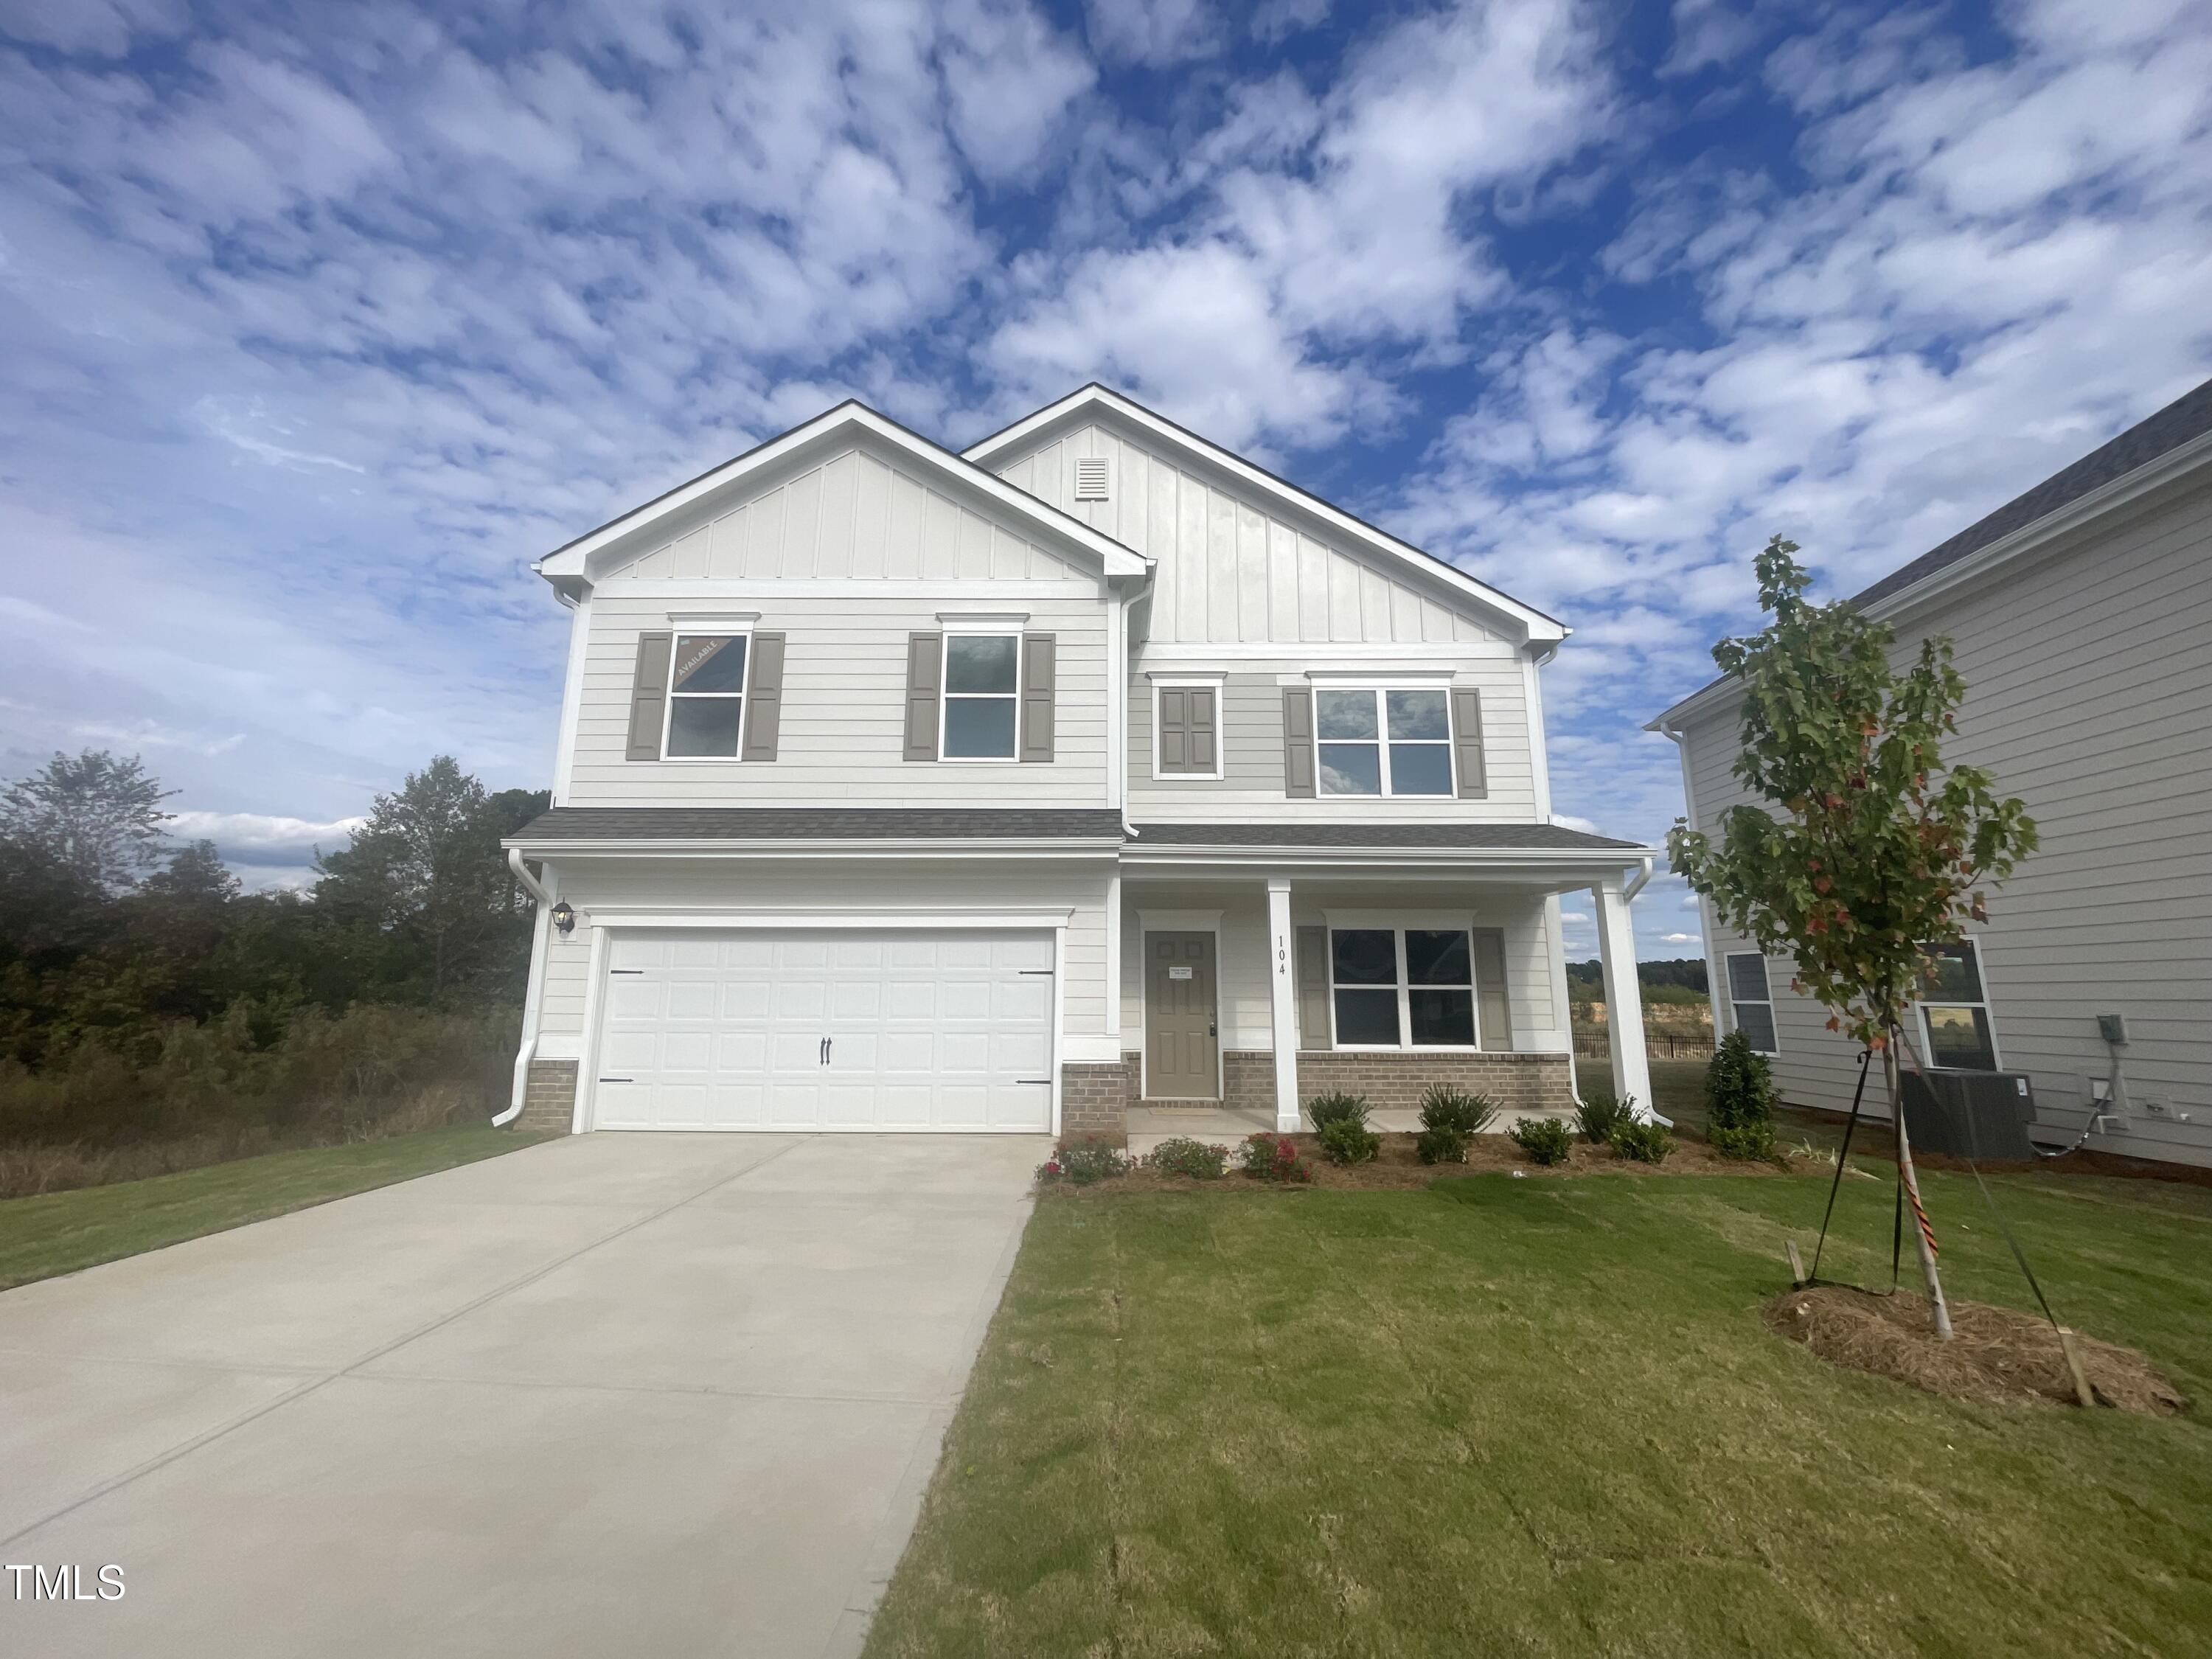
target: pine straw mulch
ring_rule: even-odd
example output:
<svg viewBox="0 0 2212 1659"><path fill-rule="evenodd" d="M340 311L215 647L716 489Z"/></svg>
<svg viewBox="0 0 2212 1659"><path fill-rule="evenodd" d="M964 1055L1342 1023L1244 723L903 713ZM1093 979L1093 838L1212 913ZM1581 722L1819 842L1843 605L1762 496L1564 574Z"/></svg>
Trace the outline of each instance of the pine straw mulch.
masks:
<svg viewBox="0 0 2212 1659"><path fill-rule="evenodd" d="M1232 1163L1229 1173L1218 1182L1140 1170L1083 1187L1060 1181L1039 1184L1040 1194L1080 1198L1118 1194L1209 1190L1229 1185L1265 1190L1421 1190L1437 1179L1468 1174L1517 1171L1531 1177L1592 1176L1777 1175L1814 1165L1787 1155L1778 1164L1721 1158L1705 1141L1677 1137L1673 1152L1660 1164L1650 1165L1620 1158L1609 1146L1576 1141L1566 1164L1539 1166L1502 1133L1474 1136L1465 1164L1428 1165L1418 1162L1413 1133L1387 1133L1376 1161L1350 1167L1331 1164L1322 1157L1317 1138L1309 1133L1289 1137L1312 1172L1312 1181L1277 1188L1242 1174Z"/></svg>
<svg viewBox="0 0 2212 1659"><path fill-rule="evenodd" d="M1949 1398L1990 1404L2079 1404L2057 1335L2040 1315L1970 1301L1950 1304L1954 1335L1948 1344L1935 1339L1926 1298L1909 1294L1880 1296L1845 1286L1824 1285L1790 1291L1766 1304L1762 1316L1769 1328L1837 1365L1889 1377ZM2173 1384L2140 1352L2075 1333L2074 1342L2099 1403L2151 1415L2172 1415L2188 1405Z"/></svg>

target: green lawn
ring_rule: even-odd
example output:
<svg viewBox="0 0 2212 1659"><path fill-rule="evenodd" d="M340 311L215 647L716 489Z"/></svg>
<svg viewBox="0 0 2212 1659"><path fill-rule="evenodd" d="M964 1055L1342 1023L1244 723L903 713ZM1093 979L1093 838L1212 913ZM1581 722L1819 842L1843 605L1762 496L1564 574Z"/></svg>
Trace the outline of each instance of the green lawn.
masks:
<svg viewBox="0 0 2212 1659"><path fill-rule="evenodd" d="M64 1273L501 1153L545 1138L481 1125L428 1130L375 1141L280 1152L142 1180L0 1201L0 1289Z"/></svg>
<svg viewBox="0 0 2212 1659"><path fill-rule="evenodd" d="M1820 1177L1532 1178L1453 1178L1425 1193L1264 1192L1244 1187L1040 1203L907 1553L870 1637L870 1655L2158 1655L2212 1651L2212 1429L2197 1413L2160 1421L2106 1411L1964 1406L1831 1367L1764 1330L1755 1310L1785 1285L1784 1229L1808 1247L1827 1186ZM2194 1399L2212 1390L2212 1191L2082 1177L1993 1182L2062 1314L2087 1331L2144 1347ZM1954 1295L2021 1304L2027 1296L1968 1178L1925 1177ZM1891 1194L1876 1182L1846 1182L1829 1272L1886 1276Z"/></svg>

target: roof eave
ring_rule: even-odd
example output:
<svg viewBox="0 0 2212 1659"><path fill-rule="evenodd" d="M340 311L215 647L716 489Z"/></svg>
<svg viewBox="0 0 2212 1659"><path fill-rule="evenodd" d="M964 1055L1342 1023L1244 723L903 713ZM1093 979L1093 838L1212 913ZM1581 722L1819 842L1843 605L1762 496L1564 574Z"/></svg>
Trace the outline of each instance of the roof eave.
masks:
<svg viewBox="0 0 2212 1659"><path fill-rule="evenodd" d="M1091 407L1106 409L1166 442L1191 452L1248 485L1285 501L1304 515L1319 520L1370 548L1412 564L1414 568L1518 623L1531 644L1558 643L1572 633L1562 622L1476 579L1453 564L1391 535L1095 380L962 451L963 458L982 466Z"/></svg>

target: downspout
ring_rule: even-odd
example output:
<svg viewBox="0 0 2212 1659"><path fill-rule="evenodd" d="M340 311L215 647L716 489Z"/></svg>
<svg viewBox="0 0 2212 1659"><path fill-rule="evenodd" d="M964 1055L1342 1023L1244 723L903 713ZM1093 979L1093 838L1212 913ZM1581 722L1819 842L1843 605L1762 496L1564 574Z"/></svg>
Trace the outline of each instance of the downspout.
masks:
<svg viewBox="0 0 2212 1659"><path fill-rule="evenodd" d="M522 1036L514 1067L509 1105L490 1121L495 1127L505 1127L519 1117L525 1107L529 1072L538 1043L537 1032L544 976L546 918L553 900L551 893L529 872L520 849L509 848L507 857L508 868L524 890L535 901L532 958L522 1018Z"/></svg>

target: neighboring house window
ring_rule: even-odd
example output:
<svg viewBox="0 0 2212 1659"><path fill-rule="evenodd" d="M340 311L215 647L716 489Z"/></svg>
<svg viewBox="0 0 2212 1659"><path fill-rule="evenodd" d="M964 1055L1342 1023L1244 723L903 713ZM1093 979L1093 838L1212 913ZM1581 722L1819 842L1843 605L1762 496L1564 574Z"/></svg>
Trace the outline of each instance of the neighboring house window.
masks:
<svg viewBox="0 0 2212 1659"><path fill-rule="evenodd" d="M1918 1006L1929 1064L1938 1067L1995 1071L1998 1063L1976 942L1969 940L1927 947L1936 973Z"/></svg>
<svg viewBox="0 0 2212 1659"><path fill-rule="evenodd" d="M1154 777L1217 781L1222 779L1219 719L1223 683L1220 679L1182 679L1153 682Z"/></svg>
<svg viewBox="0 0 2212 1659"><path fill-rule="evenodd" d="M940 755L946 759L1017 759L1020 639L1018 632L945 634Z"/></svg>
<svg viewBox="0 0 2212 1659"><path fill-rule="evenodd" d="M663 755L669 758L736 758L739 756L750 640L744 635L678 634L674 638Z"/></svg>
<svg viewBox="0 0 2212 1659"><path fill-rule="evenodd" d="M1340 1048L1476 1048L1478 1042L1471 943L1466 929L1346 928L1332 930L1330 954L1334 1046Z"/></svg>
<svg viewBox="0 0 2212 1659"><path fill-rule="evenodd" d="M1776 1025L1765 957L1760 953L1738 953L1726 957L1727 975L1735 1028L1745 1035L1754 1050L1769 1055L1779 1053Z"/></svg>
<svg viewBox="0 0 2212 1659"><path fill-rule="evenodd" d="M1317 689L1314 693L1321 795L1449 796L1454 793L1449 694L1442 689Z"/></svg>

